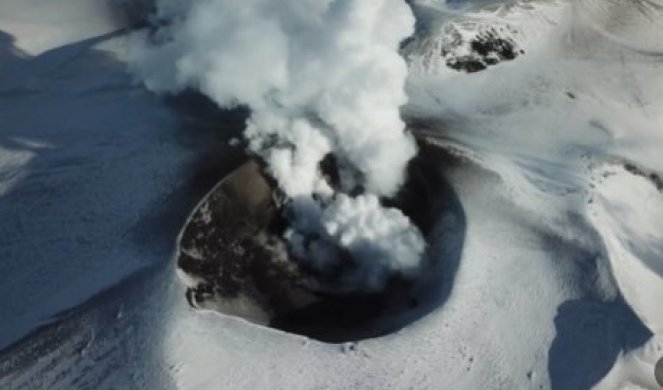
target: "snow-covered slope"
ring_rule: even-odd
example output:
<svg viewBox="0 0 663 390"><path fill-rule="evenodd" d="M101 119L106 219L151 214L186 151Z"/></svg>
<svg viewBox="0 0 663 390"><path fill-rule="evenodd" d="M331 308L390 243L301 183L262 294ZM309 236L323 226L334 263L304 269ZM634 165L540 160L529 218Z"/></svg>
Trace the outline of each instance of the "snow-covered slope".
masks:
<svg viewBox="0 0 663 390"><path fill-rule="evenodd" d="M654 335L661 335L660 317L663 313L657 298L663 296L663 241L659 233L663 228L659 211L663 204L663 196L660 176L663 169L663 82L661 61L663 29L663 9L655 2L587 1L574 2L521 3L478 12L436 25L405 49L412 62L409 114L420 121L426 130L441 134L481 165L498 174L521 209L538 216L538 229L549 229L554 236L573 241L597 260L578 263L593 270L598 283L594 287L585 279L580 285L603 302L613 301L617 292ZM466 75L449 66L444 49L444 33L450 29L475 31L493 26L507 26L502 34L524 50L524 54L508 62L502 62L480 73ZM638 369L649 376L643 383L653 383L654 364L663 352L649 354Z"/></svg>
<svg viewBox="0 0 663 390"><path fill-rule="evenodd" d="M183 218L206 187L191 192L192 165L207 157L209 166L224 160L223 153L210 158L210 133L190 122L187 130L183 120L155 97L133 83L121 59L124 48L124 36L112 32L121 26L106 24L106 13L92 2L66 2L58 5L57 11L47 2L1 2L0 14L0 37L0 218L0 296L0 349L40 325L50 321L58 312L76 305L140 269L168 258L173 244L170 236L162 237L159 232L176 233ZM60 35L51 34L45 18L56 24ZM157 258L144 251L157 245L161 254ZM30 54L38 46L40 55Z"/></svg>
<svg viewBox="0 0 663 390"><path fill-rule="evenodd" d="M68 45L60 41L35 58L18 40L2 40L0 73L0 230L0 290L7 299L0 306L3 344L14 341L45 319L132 274L126 279L0 353L0 387L14 389L130 388L195 389L522 389L655 388L653 364L661 355L661 310L657 304L662 295L661 242L663 199L659 183L663 166L663 84L657 34L663 34L663 16L653 2L585 1L524 1L478 9L455 2L452 11L441 1L420 2L418 35L402 49L410 62L409 103L403 111L415 130L429 135L457 157L441 162L462 203L466 218L465 244L459 264L447 264L449 272L438 284L441 308L402 331L385 337L346 345L327 345L188 307L171 258L178 223L200 195L177 190L201 169L194 157L209 150L209 135L199 126L182 130L183 116L132 84L123 69L123 36ZM470 73L447 66L450 56L468 55L462 43L442 53L443 46L455 41L444 34L458 30L470 43L478 30L493 29L525 52ZM223 163L226 151L215 155Z"/></svg>

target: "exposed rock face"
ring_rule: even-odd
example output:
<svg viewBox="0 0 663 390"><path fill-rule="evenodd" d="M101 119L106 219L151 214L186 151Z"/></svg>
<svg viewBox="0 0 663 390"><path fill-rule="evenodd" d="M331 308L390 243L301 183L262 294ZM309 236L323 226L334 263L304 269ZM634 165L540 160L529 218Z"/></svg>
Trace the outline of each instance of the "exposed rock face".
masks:
<svg viewBox="0 0 663 390"><path fill-rule="evenodd" d="M410 280L394 274L382 292L333 293L329 288L320 288L328 282L325 277L308 268L288 253L287 244L282 238L286 223L279 194L271 180L265 177L258 162L248 161L215 187L198 206L185 226L180 238L178 265L181 278L188 285L187 298L191 306L216 310L225 314L241 317L253 322L331 342L343 342L378 336L395 330L405 324L397 318L404 312L415 311L424 299L417 280ZM385 205L401 209L419 228L429 241L434 237L434 225L443 210L450 210L450 192L438 169L440 149L422 144L420 155L410 165L408 182L394 199L384 200ZM433 269L440 270L431 258L424 260L425 273ZM454 213L463 213L456 204ZM407 317L412 319L418 315L410 313Z"/></svg>
<svg viewBox="0 0 663 390"><path fill-rule="evenodd" d="M480 71L504 61L514 60L519 55L525 52L517 47L516 42L507 35L515 33L507 27L501 27L497 28L491 27L481 28L472 36L463 35L454 25L450 25L445 30L445 38L442 44L441 55L445 58L445 62L448 67L460 71L465 71L469 73Z"/></svg>
<svg viewBox="0 0 663 390"><path fill-rule="evenodd" d="M514 60L525 52L521 46L523 39L522 32L505 21L497 20L484 20L480 18L462 18L446 21L439 26L435 20L428 20L423 16L418 20L420 32L404 42L401 48L401 54L414 66L437 71L450 70L469 73L479 72L502 63Z"/></svg>

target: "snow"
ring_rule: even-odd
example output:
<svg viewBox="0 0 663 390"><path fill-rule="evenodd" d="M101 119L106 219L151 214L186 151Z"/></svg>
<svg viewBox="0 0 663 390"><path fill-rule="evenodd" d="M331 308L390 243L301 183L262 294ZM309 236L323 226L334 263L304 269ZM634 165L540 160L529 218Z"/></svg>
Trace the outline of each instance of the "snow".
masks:
<svg viewBox="0 0 663 390"><path fill-rule="evenodd" d="M81 344L77 340L89 332L99 332L99 341L90 342L89 352L84 357L59 347L45 359L57 362L62 368L44 369L58 379L31 386L66 389L85 379L95 388L119 388L127 378L138 377L134 383L155 386L150 377L166 378L178 388L255 388L287 389L406 388L411 385L420 388L454 387L467 388L528 388L530 381L547 387L546 360L547 343L541 341L541 337L555 337L551 319L555 314L555 304L570 295L559 287L565 285L564 276L553 268L555 257L541 250L536 237L508 211L514 206L498 195L488 201L480 194L499 188L501 184L478 174L469 182L459 183L466 210L475 210L468 214L468 238L464 258L472 260L460 264L451 295L443 308L403 331L388 337L357 343L354 350L322 343L260 327L213 312L198 312L188 307L183 297L183 286L175 282L172 267L151 273L147 282L119 286L80 313L74 313L59 326L66 327L70 324L84 324L85 328L70 335L64 345ZM18 387L42 377L40 365L26 364L26 370L6 362L7 377ZM124 355L136 356L135 365L119 365L113 375L98 375L102 367L111 365ZM112 315L120 305L123 309L122 320L89 324L80 317ZM107 332L118 334L117 348L108 354ZM29 343L51 338L52 328L35 336ZM96 362L93 372L77 370L90 362ZM514 318L539 319L534 324L527 321L514 322ZM504 348L505 345L529 346L529 348ZM561 291L553 296L549 296L549 291ZM540 305L531 305L532 300L539 301ZM10 351L13 357L21 354L15 351ZM79 367L73 371L65 371L70 367ZM35 346L26 345L28 352Z"/></svg>
<svg viewBox="0 0 663 390"><path fill-rule="evenodd" d="M537 229L550 229L558 239L568 240L587 253L588 259L575 260L581 267L594 267L591 284L585 281L579 286L583 291L568 302L590 299L595 302L619 302L618 292L637 316L637 320L630 320L628 311L617 310L619 324L603 315L578 312L574 314L603 321L606 328L623 327L617 334L604 333L602 343L592 343L593 336L567 324L562 315L574 306L561 305L556 319L558 343L554 342L549 353L549 372L552 388L587 388L599 382L605 366L614 362L600 363L609 353L605 346L614 343L628 356L638 355L650 334L660 335L660 306L655 298L662 296L661 218L659 214L663 199L655 180L628 172L623 166L629 163L646 172L644 176L661 173L663 85L658 60L652 53L657 49L653 25L663 32L659 9L640 3L582 1L571 4L552 2L532 8L527 4L513 6L505 16L498 9L493 16L496 23L517 26L509 33L527 53L523 56L475 75L465 76L431 60L426 49L438 47L436 35L418 42L422 55L413 50L408 52L413 65L410 83L410 115L423 121L430 133L439 132L462 153L498 175L508 188L512 200L536 218ZM577 334L569 337L596 350L576 352L594 357L597 372L580 372L589 365L582 363L576 371L556 367L555 354L561 347L573 349L573 345L562 337L564 327ZM640 383L652 383L655 354L650 354L644 365L625 364L620 356L608 382L601 382L601 388L620 388L621 377L640 377ZM464 27L490 24L494 21L485 12L452 22ZM641 24L640 36L632 33Z"/></svg>
<svg viewBox="0 0 663 390"><path fill-rule="evenodd" d="M0 57L0 293L7 298L0 305L0 345L17 342L0 352L0 387L13 389L132 388L187 389L443 389L608 389L637 388L656 389L653 366L663 353L660 299L663 293L662 248L663 195L650 175L663 173L663 84L655 39L637 39L637 25L643 24L642 36L654 37L663 19L654 8L632 13L624 1L514 2L507 7L445 13L444 3L432 0L423 11L430 20L420 39L404 49L410 61L409 102L402 112L417 128L460 157L454 164L443 165L466 214L465 240L460 261L439 284L439 309L395 334L350 345L328 345L251 324L246 321L188 307L171 256L179 224L204 193L179 192L201 168L232 166L227 148L211 155L211 135L178 111L131 83L123 62L125 36L84 40L115 29L88 34L92 18L81 25L81 35L55 39L41 55L28 47L31 34L19 35L13 47L3 38ZM473 74L456 72L434 61L440 30L451 20L459 25L508 24L514 27L513 39L526 51L522 56ZM610 23L617 10L629 23ZM6 21L0 18L0 27L17 36ZM37 330L37 326L57 315L57 321ZM597 16L588 24L583 15Z"/></svg>
<svg viewBox="0 0 663 390"><path fill-rule="evenodd" d="M655 365L663 353L663 339L659 336L651 339L639 348L624 354L620 355L614 366L608 374L597 385L594 389L601 390L632 389L656 389L660 387L656 382L655 378L651 373L651 367Z"/></svg>
<svg viewBox="0 0 663 390"><path fill-rule="evenodd" d="M0 294L7 298L0 303L0 347L6 346L40 325L51 321L58 312L74 306L156 261L143 255L145 248L155 244L141 225L159 217L162 212L156 205L165 204L191 176L181 174L199 159L191 148L196 145L195 153L205 152L205 137L189 137L178 118L152 95L132 83L120 58L124 49L124 38L115 34L86 38L92 32L86 23L93 23L101 29L105 20L87 20L81 27L65 18L58 20L66 26L60 28L63 34L49 41L53 47L33 57L16 44L27 41L29 47L34 35L5 36L1 42L0 102L0 221ZM42 4L29 12L41 23L40 15L55 20L50 6ZM165 222L162 229L178 229L182 220L175 217L183 211L173 210L173 220ZM76 3L61 4L60 14L70 15L66 10L71 6L74 14L83 10ZM88 14L79 16L94 19L99 9L87 5ZM166 258L172 245L169 241L161 256ZM10 10L27 11L10 2Z"/></svg>
<svg viewBox="0 0 663 390"><path fill-rule="evenodd" d="M647 178L635 175L620 167L608 166L598 172L596 198L590 208L590 217L601 234L608 251L612 270L621 292L647 327L657 334L663 334L663 312L656 298L663 296L663 249L660 245L663 241L663 231L659 227L663 219L663 198L659 189Z"/></svg>

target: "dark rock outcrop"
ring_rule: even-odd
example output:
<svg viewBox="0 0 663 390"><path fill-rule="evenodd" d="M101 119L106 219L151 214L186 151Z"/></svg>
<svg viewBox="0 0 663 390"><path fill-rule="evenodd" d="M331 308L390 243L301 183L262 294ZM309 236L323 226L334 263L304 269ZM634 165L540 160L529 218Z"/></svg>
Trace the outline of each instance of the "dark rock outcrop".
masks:
<svg viewBox="0 0 663 390"><path fill-rule="evenodd" d="M512 31L508 31L503 27L499 29L492 27L482 28L471 38L464 37L459 31L450 26L446 32L448 39L442 44L441 55L445 58L445 62L448 67L455 70L471 73L487 69L490 66L496 65L502 62L513 60L521 54L525 54L523 50L518 48L515 40L509 37L507 33L512 34Z"/></svg>
<svg viewBox="0 0 663 390"><path fill-rule="evenodd" d="M225 313L242 317L258 323L266 324L274 316L310 304L314 299L312 295L299 286L304 277L296 264L289 259L286 247L274 225L278 223L277 203L273 195L272 188L263 174L258 163L249 161L236 170L215 187L199 205L188 221L181 235L178 267L185 273L188 286L187 298L192 306L213 308Z"/></svg>

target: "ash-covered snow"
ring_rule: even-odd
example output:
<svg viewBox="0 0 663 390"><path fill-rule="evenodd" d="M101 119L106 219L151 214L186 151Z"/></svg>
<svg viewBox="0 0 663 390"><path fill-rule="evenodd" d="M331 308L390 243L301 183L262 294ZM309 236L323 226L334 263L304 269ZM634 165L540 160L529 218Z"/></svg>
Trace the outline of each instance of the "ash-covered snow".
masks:
<svg viewBox="0 0 663 390"><path fill-rule="evenodd" d="M55 321L57 313L77 305L132 274L169 256L174 244L164 233L176 234L189 210L206 190L204 175L197 176L194 167L212 167L231 160L211 144L224 136L206 130L199 120L187 121L144 89L132 83L122 59L126 37L115 24L104 30L106 15L101 6L80 6L79 2L64 3L55 12L50 5L31 1L21 5L12 2L0 4L0 29L9 28L0 32L0 217L0 310L0 347L5 347L40 325ZM49 25L42 26L45 19L60 25L60 35L49 35ZM159 248L160 257L145 255L154 247ZM80 24L72 21L75 16L85 19Z"/></svg>

